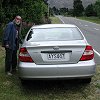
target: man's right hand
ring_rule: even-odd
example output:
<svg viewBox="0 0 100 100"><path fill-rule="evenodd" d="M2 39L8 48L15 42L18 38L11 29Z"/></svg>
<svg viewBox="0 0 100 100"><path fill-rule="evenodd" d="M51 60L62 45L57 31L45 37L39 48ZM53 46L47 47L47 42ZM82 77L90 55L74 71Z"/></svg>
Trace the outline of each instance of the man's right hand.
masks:
<svg viewBox="0 0 100 100"><path fill-rule="evenodd" d="M7 45L5 45L6 48L10 48L9 47L8 43Z"/></svg>

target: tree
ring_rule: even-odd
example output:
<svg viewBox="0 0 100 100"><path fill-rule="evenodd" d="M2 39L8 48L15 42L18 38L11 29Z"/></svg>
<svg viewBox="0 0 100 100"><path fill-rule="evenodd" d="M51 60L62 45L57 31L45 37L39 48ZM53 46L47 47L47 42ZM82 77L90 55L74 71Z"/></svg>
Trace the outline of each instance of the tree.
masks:
<svg viewBox="0 0 100 100"><path fill-rule="evenodd" d="M59 10L54 6L52 9L54 13L54 14L58 15L59 14Z"/></svg>
<svg viewBox="0 0 100 100"><path fill-rule="evenodd" d="M48 4L48 0L44 0L44 2L47 6Z"/></svg>
<svg viewBox="0 0 100 100"><path fill-rule="evenodd" d="M24 0L27 2L24 2L23 7L24 5L23 11L24 9L24 19L28 20L26 21L31 21L37 24L43 23L42 22L43 16L46 11L47 11L47 7L46 6L42 0L33 0L35 1L31 0L30 1L28 0Z"/></svg>
<svg viewBox="0 0 100 100"><path fill-rule="evenodd" d="M21 17L26 21L31 21L37 23L35 24L39 24L42 23L42 19L45 11L46 12L47 11L47 7L45 3L44 4L44 0L2 0L2 2L0 2L0 8L3 8L1 9L0 10L0 15L1 15L3 16L0 16L0 20L3 22L4 21L6 23L10 20L11 20L17 15L23 16ZM3 20L1 20L2 18Z"/></svg>
<svg viewBox="0 0 100 100"><path fill-rule="evenodd" d="M50 6L49 10L49 14L50 16L54 16L53 10Z"/></svg>
<svg viewBox="0 0 100 100"><path fill-rule="evenodd" d="M74 0L73 7L74 10L73 15L76 16L81 16L84 10L84 8L82 4L82 1L80 0Z"/></svg>
<svg viewBox="0 0 100 100"><path fill-rule="evenodd" d="M0 28L4 18L4 11L2 7L2 4L3 0L0 0Z"/></svg>
<svg viewBox="0 0 100 100"><path fill-rule="evenodd" d="M87 17L92 16L96 16L96 11L95 13L93 4L91 4L87 6L85 10L85 14Z"/></svg>
<svg viewBox="0 0 100 100"><path fill-rule="evenodd" d="M68 15L73 16L73 15L74 10L73 9L69 9L68 11Z"/></svg>
<svg viewBox="0 0 100 100"><path fill-rule="evenodd" d="M25 35L33 23L38 24L40 24L44 22L43 18L44 16L44 12L47 12L47 6L44 2L44 0L0 0L0 33L3 33L3 28L7 22L8 23L10 21L12 21L16 15L20 15L22 17L23 21L26 21L23 23L29 23L25 26L30 26L28 27L23 27L22 30L22 36L26 36ZM0 41L2 37L1 35L3 34L0 34Z"/></svg>
<svg viewBox="0 0 100 100"><path fill-rule="evenodd" d="M94 8L96 12L98 17L100 18L100 0L97 0L94 6Z"/></svg>
<svg viewBox="0 0 100 100"><path fill-rule="evenodd" d="M68 12L68 8L60 8L60 14L64 15L64 14Z"/></svg>

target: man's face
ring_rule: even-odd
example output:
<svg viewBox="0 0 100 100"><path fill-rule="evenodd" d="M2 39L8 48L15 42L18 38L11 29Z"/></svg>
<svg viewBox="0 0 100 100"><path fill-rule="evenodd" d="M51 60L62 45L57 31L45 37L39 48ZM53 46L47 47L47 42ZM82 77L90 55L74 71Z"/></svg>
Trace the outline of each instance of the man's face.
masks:
<svg viewBox="0 0 100 100"><path fill-rule="evenodd" d="M20 25L21 21L21 19L19 18L15 18L15 23L18 25Z"/></svg>

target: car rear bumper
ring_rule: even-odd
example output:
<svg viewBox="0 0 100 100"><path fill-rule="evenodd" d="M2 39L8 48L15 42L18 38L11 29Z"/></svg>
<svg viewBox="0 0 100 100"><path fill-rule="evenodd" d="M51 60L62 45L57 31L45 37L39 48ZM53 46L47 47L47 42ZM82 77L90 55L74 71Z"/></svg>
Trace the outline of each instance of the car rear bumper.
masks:
<svg viewBox="0 0 100 100"><path fill-rule="evenodd" d="M36 79L40 78L38 79L47 78L85 78L89 77L88 78L92 77L95 73L95 70L96 66L94 60L89 60L91 61L82 61L76 64L69 64L53 65L37 65L33 63L31 63L19 62L18 73L19 71L19 77L22 79Z"/></svg>

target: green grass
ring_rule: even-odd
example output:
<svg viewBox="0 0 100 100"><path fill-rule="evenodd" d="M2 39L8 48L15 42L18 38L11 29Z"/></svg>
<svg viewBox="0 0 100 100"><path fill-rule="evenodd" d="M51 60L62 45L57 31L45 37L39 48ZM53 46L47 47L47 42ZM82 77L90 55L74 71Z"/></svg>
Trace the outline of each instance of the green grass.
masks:
<svg viewBox="0 0 100 100"><path fill-rule="evenodd" d="M82 20L86 20L92 22L99 24L100 24L100 18L96 17L75 17ZM51 21L53 24L58 24L62 22L58 19L60 18L54 17L50 17Z"/></svg>
<svg viewBox="0 0 100 100"><path fill-rule="evenodd" d="M97 17L76 17L83 20L85 20L99 24L100 24L100 19Z"/></svg>
<svg viewBox="0 0 100 100"><path fill-rule="evenodd" d="M58 24L62 22L58 19L60 18L54 17L50 17L52 25L53 24Z"/></svg>
<svg viewBox="0 0 100 100"><path fill-rule="evenodd" d="M0 100L100 100L100 66L98 65L97 67L95 76L92 78L92 82L89 84L88 85L80 83L81 82L74 82L77 80L71 81L65 80L67 81L62 80L56 81L57 80L51 81L29 81L24 85L22 85L18 77L18 76L17 72L16 75L10 76L5 75L4 70L4 60L5 56L4 53L5 53L4 49L0 47Z"/></svg>

